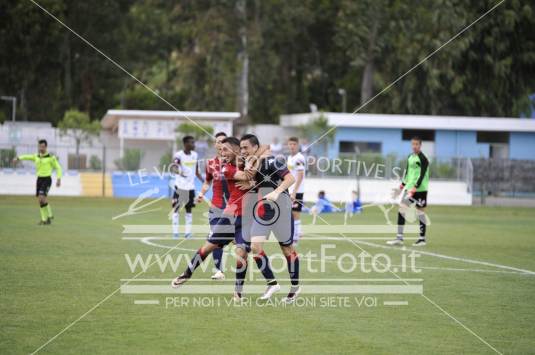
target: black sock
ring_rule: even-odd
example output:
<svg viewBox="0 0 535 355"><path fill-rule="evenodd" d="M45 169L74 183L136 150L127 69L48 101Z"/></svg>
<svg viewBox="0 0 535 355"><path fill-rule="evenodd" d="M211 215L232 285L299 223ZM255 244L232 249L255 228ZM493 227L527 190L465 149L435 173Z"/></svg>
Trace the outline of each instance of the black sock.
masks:
<svg viewBox="0 0 535 355"><path fill-rule="evenodd" d="M425 214L420 214L419 217L419 223L420 235L420 239L425 239L426 231L426 218Z"/></svg>
<svg viewBox="0 0 535 355"><path fill-rule="evenodd" d="M405 222L405 218L401 212L398 212L398 223L397 221L398 227L398 232L397 234L398 238L402 239L403 237L403 233Z"/></svg>
<svg viewBox="0 0 535 355"><path fill-rule="evenodd" d="M191 276L197 267L201 265L208 255L204 251L202 247L195 253L188 265L188 267L184 273L187 277L191 277Z"/></svg>
<svg viewBox="0 0 535 355"><path fill-rule="evenodd" d="M242 258L238 257L236 268L236 270L235 291L240 294L241 294L243 290L244 281L247 273L247 269L248 265L246 260L240 259Z"/></svg>
<svg viewBox="0 0 535 355"><path fill-rule="evenodd" d="M274 285L278 283L275 279L274 275L270 266L269 259L266 254L262 250L258 255L254 256L254 259L259 269L269 285Z"/></svg>
<svg viewBox="0 0 535 355"><path fill-rule="evenodd" d="M212 254L214 261L215 268L221 271L222 271L221 267L223 254L223 248L218 248L214 250Z"/></svg>
<svg viewBox="0 0 535 355"><path fill-rule="evenodd" d="M296 252L292 251L290 255L286 257L287 261L288 269L291 281L292 286L297 286L299 283L299 258Z"/></svg>

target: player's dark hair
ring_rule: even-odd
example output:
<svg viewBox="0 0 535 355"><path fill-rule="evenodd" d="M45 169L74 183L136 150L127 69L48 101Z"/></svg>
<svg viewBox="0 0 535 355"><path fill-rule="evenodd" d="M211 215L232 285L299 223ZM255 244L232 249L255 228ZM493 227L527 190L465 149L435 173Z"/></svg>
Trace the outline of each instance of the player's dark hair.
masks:
<svg viewBox="0 0 535 355"><path fill-rule="evenodd" d="M234 137L230 136L232 137L226 137L222 142L223 144L228 143L234 146L238 146L239 148L240 142L241 141L237 139L239 138Z"/></svg>
<svg viewBox="0 0 535 355"><path fill-rule="evenodd" d="M422 138L418 136L414 136L410 139L413 140L415 140L421 143L422 143Z"/></svg>
<svg viewBox="0 0 535 355"><path fill-rule="evenodd" d="M215 134L215 138L217 138L221 136L227 137L227 134L226 133L221 131L222 132L219 132Z"/></svg>
<svg viewBox="0 0 535 355"><path fill-rule="evenodd" d="M38 141L38 144L44 144L46 147L48 145L46 140L44 139L42 139Z"/></svg>
<svg viewBox="0 0 535 355"><path fill-rule="evenodd" d="M244 134L246 135L242 136L240 141L244 141L246 140L250 142L252 144L258 146L260 145L259 141L257 137L258 136L256 136L252 134Z"/></svg>
<svg viewBox="0 0 535 355"><path fill-rule="evenodd" d="M194 137L190 135L186 135L188 136L184 136L182 139L183 144L186 144L188 141L193 140L194 140Z"/></svg>
<svg viewBox="0 0 535 355"><path fill-rule="evenodd" d="M298 137L293 136L289 138L288 137L288 141L295 142L295 143L299 143L299 141Z"/></svg>

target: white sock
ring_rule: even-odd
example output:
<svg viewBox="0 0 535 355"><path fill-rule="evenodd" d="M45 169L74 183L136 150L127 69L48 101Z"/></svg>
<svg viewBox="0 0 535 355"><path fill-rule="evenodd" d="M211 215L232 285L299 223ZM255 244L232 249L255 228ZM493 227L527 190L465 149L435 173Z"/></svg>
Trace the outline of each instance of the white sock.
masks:
<svg viewBox="0 0 535 355"><path fill-rule="evenodd" d="M294 243L298 243L299 240L301 235L301 221L299 220L294 220L294 230L293 239Z"/></svg>
<svg viewBox="0 0 535 355"><path fill-rule="evenodd" d="M172 217L172 228L173 234L178 234L179 232L179 213L177 212L173 212Z"/></svg>
<svg viewBox="0 0 535 355"><path fill-rule="evenodd" d="M186 213L185 216L185 233L186 235L191 233L192 231L192 213Z"/></svg>

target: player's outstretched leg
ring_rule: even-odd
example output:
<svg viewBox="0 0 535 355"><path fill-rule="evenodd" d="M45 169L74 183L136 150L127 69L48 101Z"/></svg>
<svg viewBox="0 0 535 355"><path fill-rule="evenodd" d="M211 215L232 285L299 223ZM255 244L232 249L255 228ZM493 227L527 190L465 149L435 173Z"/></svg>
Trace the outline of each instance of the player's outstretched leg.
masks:
<svg viewBox="0 0 535 355"><path fill-rule="evenodd" d="M254 259L257 266L266 280L267 284L266 290L260 298L261 300L265 300L269 299L272 295L280 290L280 285L278 284L272 271L268 256L265 253L263 249L263 244L264 238L262 237L258 238L253 236L253 241L251 244L251 248L254 255Z"/></svg>
<svg viewBox="0 0 535 355"><path fill-rule="evenodd" d="M216 272L210 277L214 280L224 280L225 276L222 270L222 268L223 248L217 248L213 251L212 256L214 260L214 265L216 269Z"/></svg>
<svg viewBox="0 0 535 355"><path fill-rule="evenodd" d="M289 303L293 303L298 296L301 290L299 283L299 257L297 253L292 245L288 246L281 246L281 249L285 256L287 260L288 271L290 276L291 283L291 287L287 297L284 298L284 302Z"/></svg>
<svg viewBox="0 0 535 355"><path fill-rule="evenodd" d="M171 286L174 288L176 288L190 279L192 275L196 268L202 264L202 263L213 250L219 246L208 242L200 248L194 255L190 261L186 270L172 281Z"/></svg>

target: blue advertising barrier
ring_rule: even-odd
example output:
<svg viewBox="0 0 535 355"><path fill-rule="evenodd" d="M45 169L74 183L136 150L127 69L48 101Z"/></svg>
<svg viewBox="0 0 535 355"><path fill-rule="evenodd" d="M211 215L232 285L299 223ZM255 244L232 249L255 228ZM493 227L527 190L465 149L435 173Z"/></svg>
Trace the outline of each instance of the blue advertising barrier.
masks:
<svg viewBox="0 0 535 355"><path fill-rule="evenodd" d="M172 197L172 188L174 185L174 177L170 174L164 174L162 175L154 173L145 175L146 174L141 175L136 172L116 172L112 173L113 197L131 198L136 198L143 194L147 197L157 198L160 197ZM200 190L202 184L197 178L195 181L195 188L197 192ZM208 191L206 195L206 199L211 199L211 191Z"/></svg>

